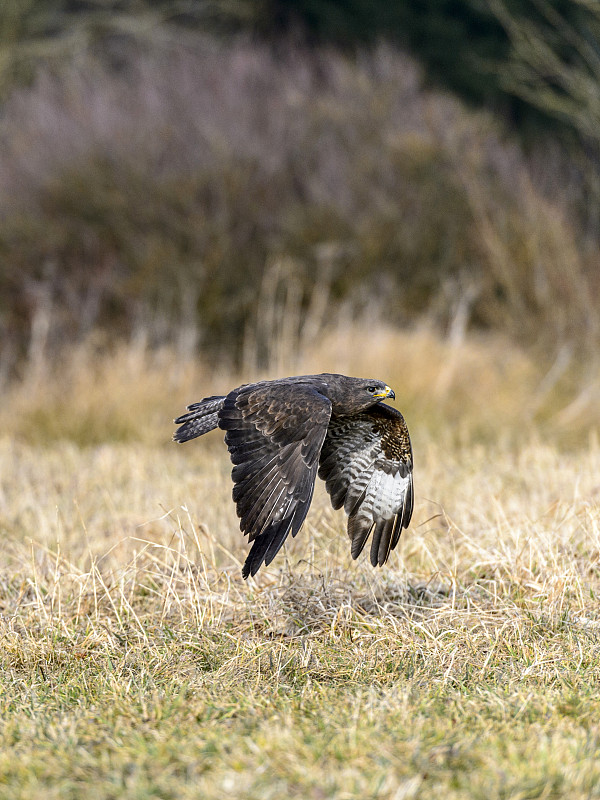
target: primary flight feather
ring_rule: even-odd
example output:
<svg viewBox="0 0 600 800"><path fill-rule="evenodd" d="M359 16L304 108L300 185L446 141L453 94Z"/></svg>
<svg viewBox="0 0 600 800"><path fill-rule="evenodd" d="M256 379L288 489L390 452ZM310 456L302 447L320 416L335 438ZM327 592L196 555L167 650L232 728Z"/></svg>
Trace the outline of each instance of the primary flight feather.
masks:
<svg viewBox="0 0 600 800"><path fill-rule="evenodd" d="M324 480L334 509L344 508L347 515L352 558L357 558L372 533L370 559L373 566L383 565L398 542L402 529L409 526L413 508L413 461L410 437L402 414L381 401L387 398L395 399L394 392L382 381L325 373L318 375L298 376L240 386L225 396L211 396L187 407L187 413L174 420L179 427L173 437L176 442L185 442L218 427L225 431L225 440L232 461L233 497L242 530L253 544L242 571L244 578L255 574L263 563L270 564L289 534L296 535L305 519L312 497L317 474Z"/></svg>

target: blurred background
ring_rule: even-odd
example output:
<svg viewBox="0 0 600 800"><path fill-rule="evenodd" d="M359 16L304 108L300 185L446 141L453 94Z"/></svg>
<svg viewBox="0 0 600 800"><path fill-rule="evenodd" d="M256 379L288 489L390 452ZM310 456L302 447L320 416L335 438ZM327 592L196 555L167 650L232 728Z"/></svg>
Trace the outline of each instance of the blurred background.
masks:
<svg viewBox="0 0 600 800"><path fill-rule="evenodd" d="M4 430L29 441L70 438L84 444L113 439L169 440L171 419L190 401L231 388L232 382L306 371L332 370L380 377L392 384L408 419L466 440L517 436L532 428L567 445L589 439L598 428L600 380L600 5L592 0L165 0L3 0L0 11L0 422Z"/></svg>

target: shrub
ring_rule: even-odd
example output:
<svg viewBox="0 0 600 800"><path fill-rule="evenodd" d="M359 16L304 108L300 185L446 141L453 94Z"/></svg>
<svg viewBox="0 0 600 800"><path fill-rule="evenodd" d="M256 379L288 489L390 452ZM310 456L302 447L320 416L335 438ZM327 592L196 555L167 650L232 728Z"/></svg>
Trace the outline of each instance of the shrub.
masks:
<svg viewBox="0 0 600 800"><path fill-rule="evenodd" d="M6 106L0 146L0 311L5 363L31 351L81 339L98 327L127 336L144 327L155 344L182 338L193 344L199 337L207 352L239 362L249 336L258 353L268 353L274 326L265 325L265 299L285 310L300 338L309 316L312 327L327 323L339 303L374 308L389 321L406 324L426 314L445 327L459 314L481 327L502 327L523 341L563 342L594 337L594 284L559 203L541 197L516 146L503 142L490 117L470 112L448 97L424 90L414 62L384 46L353 61L336 54L293 49L279 60L266 48L239 40L227 47L198 36L176 50L164 44L151 52L133 48L120 72L110 71L88 55L56 72L40 74L32 87L14 95ZM316 313L315 284L329 306Z"/></svg>

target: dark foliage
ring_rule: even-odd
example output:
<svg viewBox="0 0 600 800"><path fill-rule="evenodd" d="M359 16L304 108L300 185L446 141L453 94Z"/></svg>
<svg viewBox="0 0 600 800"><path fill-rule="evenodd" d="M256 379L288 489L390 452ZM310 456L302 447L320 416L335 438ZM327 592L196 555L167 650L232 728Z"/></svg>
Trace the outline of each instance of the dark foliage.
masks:
<svg viewBox="0 0 600 800"><path fill-rule="evenodd" d="M123 62L120 53L124 40L144 36L161 23L170 23L188 28L221 33L248 32L272 43L277 51L286 52L291 37L313 46L328 44L351 50L385 40L407 47L423 65L431 82L451 89L468 101L494 108L521 129L539 132L548 126L568 130L569 120L559 120L518 94L504 79L505 68L510 59L511 41L493 0L293 0L129 0L28 0L20 5L8 3L0 17L5 23L0 29L0 37L37 45L15 59L15 75L31 78L33 61L38 56L50 57L57 52L56 42L63 40L66 49L74 36L79 46L83 38L118 67ZM503 0L502 6L517 24L546 23L545 14L539 0ZM575 0L552 0L551 7L571 27L585 33L593 13ZM575 54L573 42L565 35L554 43L558 57L568 63Z"/></svg>

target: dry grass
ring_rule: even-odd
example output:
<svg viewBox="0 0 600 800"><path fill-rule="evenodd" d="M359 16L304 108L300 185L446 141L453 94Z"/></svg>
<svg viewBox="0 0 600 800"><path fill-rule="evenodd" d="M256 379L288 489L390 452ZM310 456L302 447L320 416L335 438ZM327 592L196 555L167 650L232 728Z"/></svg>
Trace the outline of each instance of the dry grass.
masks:
<svg viewBox="0 0 600 800"><path fill-rule="evenodd" d="M600 411L597 400L600 383L600 365L563 345L550 357L518 348L502 335L467 337L459 309L446 339L426 325L402 332L386 326L377 307L352 320L342 309L332 314L326 335L322 333L323 315L317 309L314 327L305 313L302 326L296 325L298 308L284 308L271 320L261 307L263 334L272 344L268 352L271 369L259 370L251 336L243 369L235 376L227 366L215 368L183 356L173 348L152 349L143 338L108 349L92 339L50 361L41 350L20 382L8 383L0 409L0 430L32 445L67 439L86 446L111 441L132 441L161 446L171 440L171 421L189 402L214 393L224 393L241 383L262 378L327 371L382 378L395 388L402 409L414 430L422 427L450 446L475 441L519 442L525 432L536 431L542 438L571 449L587 442L591 431L600 429Z"/></svg>
<svg viewBox="0 0 600 800"><path fill-rule="evenodd" d="M0 798L276 798L587 798L596 796L600 777L599 679L600 569L600 447L594 437L570 452L540 438L540 423L530 422L518 436L477 437L478 425L465 422L463 436L444 435L419 412L418 393L433 407L419 381L427 376L444 414L461 405L466 419L482 405L457 390L469 380L472 397L485 397L488 415L505 407L508 432L517 424L498 376L500 360L526 382L535 372L526 357L490 344L427 342L427 334L390 335L374 342L368 358L387 361L376 373L386 375L391 353L409 367L405 383L416 456L417 503L414 522L387 568L374 571L364 558L351 562L342 513L332 512L323 489L318 490L304 530L255 581L242 582L239 565L247 551L230 500L229 462L218 436L180 447L148 438L86 446L45 435L33 445L16 436L0 439L0 528L4 544L0 565ZM360 356L337 355L333 337L328 358L358 374L366 372ZM154 386L151 369L132 401L143 414L142 396ZM177 403L184 384L175 382L169 402ZM114 387L105 371L104 400ZM23 397L11 397L13 418ZM316 349L299 366L319 358Z"/></svg>

